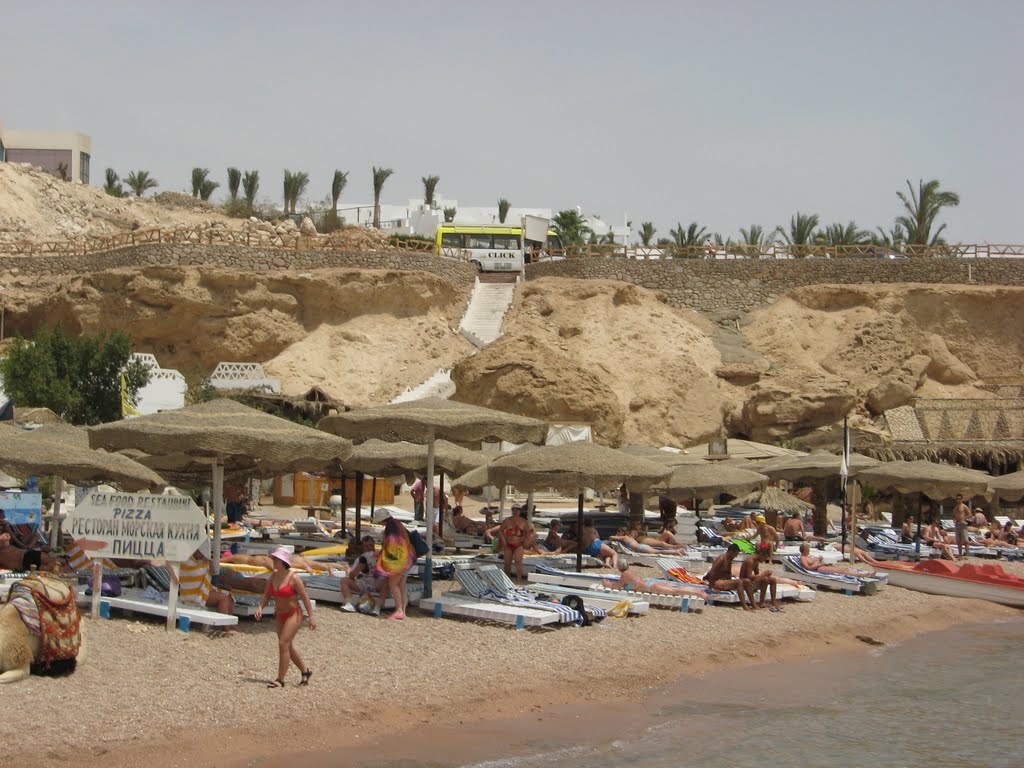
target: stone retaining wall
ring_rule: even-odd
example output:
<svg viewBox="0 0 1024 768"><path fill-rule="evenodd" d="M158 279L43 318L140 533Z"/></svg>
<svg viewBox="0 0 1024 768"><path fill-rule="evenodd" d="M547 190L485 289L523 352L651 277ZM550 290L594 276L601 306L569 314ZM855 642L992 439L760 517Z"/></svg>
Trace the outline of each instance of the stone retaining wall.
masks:
<svg viewBox="0 0 1024 768"><path fill-rule="evenodd" d="M776 300L780 295L800 286L816 284L917 283L967 284L1023 286L1024 282L1024 258L995 258L975 259L933 258L878 259L855 258L790 260L687 260L643 261L606 258L584 258L527 265L527 278L560 277L625 281L646 288L663 292L671 306L710 312L749 311Z"/></svg>
<svg viewBox="0 0 1024 768"><path fill-rule="evenodd" d="M266 249L227 245L182 244L150 244L131 246L108 252L81 256L52 255L14 256L0 257L0 274L9 272L24 275L80 274L124 267L202 267L240 271L286 270L299 272L322 268L345 268L415 270L435 273L458 284L471 283L476 275L476 268L468 262L427 253L404 251L359 252L337 251L299 251L280 249Z"/></svg>

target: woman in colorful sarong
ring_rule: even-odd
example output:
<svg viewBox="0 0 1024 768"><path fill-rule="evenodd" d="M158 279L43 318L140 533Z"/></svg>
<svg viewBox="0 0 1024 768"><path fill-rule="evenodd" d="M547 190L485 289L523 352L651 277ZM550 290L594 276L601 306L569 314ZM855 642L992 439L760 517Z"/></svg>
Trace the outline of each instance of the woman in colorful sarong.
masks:
<svg viewBox="0 0 1024 768"><path fill-rule="evenodd" d="M408 574L415 562L415 554L409 534L404 525L393 517L389 517L386 522L382 540L382 546L375 568L375 574L383 580L379 597L373 612L378 613L389 593L395 602L395 609L389 618L396 619L404 619L408 601L406 585Z"/></svg>
<svg viewBox="0 0 1024 768"><path fill-rule="evenodd" d="M276 632L278 639L279 663L277 678L267 687L280 688L284 686L289 663L293 662L301 673L301 685L308 685L313 670L307 666L293 644L304 617L299 603L300 599L305 607L311 631L316 629L316 621L311 603L302 580L290 570L291 562L291 553L280 547L270 554L274 569L267 583L260 603L255 614L255 619L260 620L264 609L272 597L275 601Z"/></svg>

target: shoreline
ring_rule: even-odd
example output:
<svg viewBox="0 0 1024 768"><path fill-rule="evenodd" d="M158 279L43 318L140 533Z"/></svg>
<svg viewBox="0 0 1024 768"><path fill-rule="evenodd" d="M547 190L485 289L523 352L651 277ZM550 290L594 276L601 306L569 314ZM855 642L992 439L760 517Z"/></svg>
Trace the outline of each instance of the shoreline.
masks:
<svg viewBox="0 0 1024 768"><path fill-rule="evenodd" d="M33 731L14 733L6 755L23 766L56 766L74 759L85 768L109 765L111 757L151 767L281 765L298 757L327 765L343 750L347 761L428 758L446 765L493 755L495 740L502 741L505 757L517 742L508 740L528 727L532 740L554 732L566 714L584 712L588 730L629 722L627 710L686 677L699 678L718 670L873 650L855 635L866 635L890 645L927 632L1021 616L1019 611L990 603L935 596L889 587L869 598L820 591L811 604L787 604L784 614L748 613L720 606L692 615L658 610L643 618L613 620L588 628L517 632L508 628L411 614L407 622L392 622L320 608L318 632L301 631L298 644L316 673L309 688L265 689L273 664L273 633L268 622L244 626L239 636L222 639L164 631L151 623L119 619L85 623L93 642L80 670L68 678L36 678L2 689L10 711L36 712ZM415 738L394 738L405 731L415 731Z"/></svg>

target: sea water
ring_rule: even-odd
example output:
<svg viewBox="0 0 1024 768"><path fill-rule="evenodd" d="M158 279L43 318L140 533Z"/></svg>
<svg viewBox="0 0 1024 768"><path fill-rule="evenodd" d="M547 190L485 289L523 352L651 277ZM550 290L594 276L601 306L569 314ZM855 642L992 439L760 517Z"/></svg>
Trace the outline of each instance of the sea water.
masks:
<svg viewBox="0 0 1024 768"><path fill-rule="evenodd" d="M624 765L637 768L809 766L855 768L859 766L996 767L1024 766L1024 621L1016 620L994 624L967 626L926 634L898 645L876 649L868 654L757 666L711 673L703 678L686 678L640 705L649 711L649 722L620 732L589 733L584 720L567 721L563 739L534 745L536 752L523 756L471 763L476 768L599 768Z"/></svg>

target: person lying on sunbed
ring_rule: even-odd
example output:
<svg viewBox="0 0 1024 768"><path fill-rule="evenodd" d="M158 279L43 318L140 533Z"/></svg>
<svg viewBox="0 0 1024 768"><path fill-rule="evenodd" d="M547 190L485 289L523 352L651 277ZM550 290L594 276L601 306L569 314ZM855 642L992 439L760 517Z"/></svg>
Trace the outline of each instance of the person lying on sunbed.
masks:
<svg viewBox="0 0 1024 768"><path fill-rule="evenodd" d="M732 574L732 565L740 550L738 544L730 544L725 553L717 557L706 575L705 579L714 591L736 591L741 605L744 610L754 610L753 606L754 600L752 584L741 578L734 578Z"/></svg>
<svg viewBox="0 0 1024 768"><path fill-rule="evenodd" d="M1012 522L1008 520L997 534L997 538L1001 545L1018 546L1019 539L1018 535L1013 528Z"/></svg>
<svg viewBox="0 0 1024 768"><path fill-rule="evenodd" d="M230 552L225 552L221 558L221 562L260 567L273 571L273 559L268 555L235 554ZM310 574L327 571L330 575L334 575L333 564L318 561L298 555L291 555L291 567L296 569L303 570Z"/></svg>
<svg viewBox="0 0 1024 768"><path fill-rule="evenodd" d="M653 546L649 544L642 544L639 542L623 528L620 528L617 534L611 536L610 539L618 542L631 552L642 554L675 554L680 555L685 554L685 551L677 547L672 548L665 545L657 546Z"/></svg>
<svg viewBox="0 0 1024 768"><path fill-rule="evenodd" d="M471 535L483 535L487 530L487 525L482 521L473 520L466 516L461 506L455 506L452 510L452 524L457 531Z"/></svg>
<svg viewBox="0 0 1024 768"><path fill-rule="evenodd" d="M676 538L677 534L677 518L671 517L663 523L657 538L661 543L673 546L683 546L681 542Z"/></svg>
<svg viewBox="0 0 1024 768"><path fill-rule="evenodd" d="M612 568L616 568L618 563L618 555L611 547L600 539L592 518L585 518L583 527L580 533L579 548L585 554L603 559L606 566Z"/></svg>
<svg viewBox="0 0 1024 768"><path fill-rule="evenodd" d="M617 564L619 579L605 579L601 582L607 587L629 591L676 596L704 597L707 593L703 589L693 586L668 584L664 580L653 578L644 578L638 575L625 560L620 560Z"/></svg>
<svg viewBox="0 0 1024 768"><path fill-rule="evenodd" d="M775 612L783 610L777 601L777 592L778 580L767 566L762 570L760 566L771 561L773 550L770 544L763 542L758 546L756 554L747 558L741 565L739 576L741 580L746 580L752 587L753 591L760 590L760 599L756 607L761 608L766 608L766 597L770 591L771 598L770 611Z"/></svg>
<svg viewBox="0 0 1024 768"><path fill-rule="evenodd" d="M553 553L562 553L563 539L559 532L561 521L556 518L552 520L549 525L549 531L543 543L547 551Z"/></svg>
<svg viewBox="0 0 1024 768"><path fill-rule="evenodd" d="M872 570L857 569L841 565L826 565L821 557L811 555L808 545L805 544L800 547L800 562L803 568L807 570L822 573L831 573L859 577L875 577L876 573ZM855 553L857 556L861 556L862 552L858 547Z"/></svg>
<svg viewBox="0 0 1024 768"><path fill-rule="evenodd" d="M677 551L683 554L686 554L686 549L677 543L670 543L665 541L660 537L654 537L647 535L643 529L635 527L627 533L634 538L639 544L650 546L660 551Z"/></svg>

